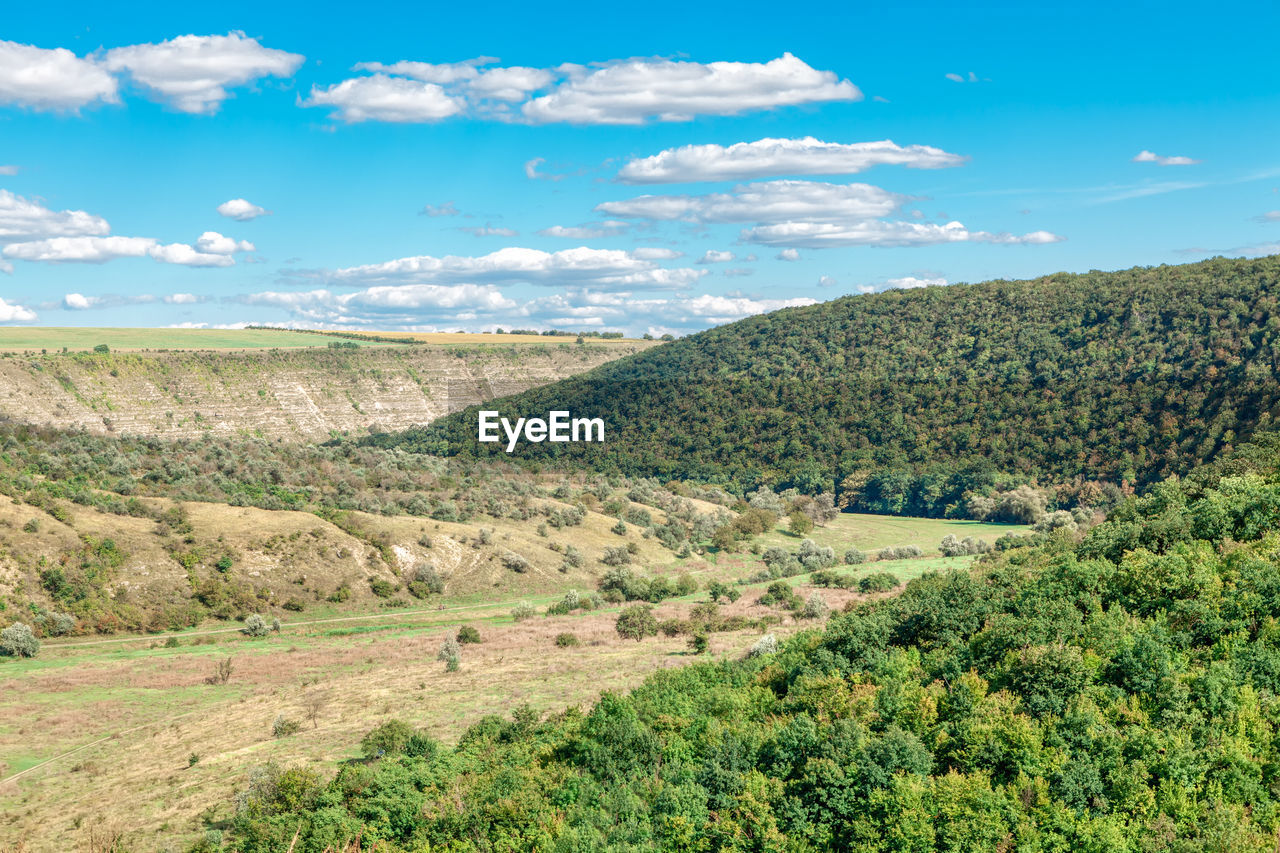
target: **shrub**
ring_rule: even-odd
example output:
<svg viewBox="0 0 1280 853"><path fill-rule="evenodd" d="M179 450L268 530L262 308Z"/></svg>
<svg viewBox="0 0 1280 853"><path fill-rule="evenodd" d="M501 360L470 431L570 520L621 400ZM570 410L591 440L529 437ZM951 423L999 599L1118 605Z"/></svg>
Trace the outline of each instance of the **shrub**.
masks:
<svg viewBox="0 0 1280 853"><path fill-rule="evenodd" d="M273 722L272 727L272 735L277 738L289 736L294 734L301 730L302 726L300 721L289 718L282 714L278 714Z"/></svg>
<svg viewBox="0 0 1280 853"><path fill-rule="evenodd" d="M548 607L547 611L547 615L565 615L583 606L583 602L579 594L576 589L570 589L561 600Z"/></svg>
<svg viewBox="0 0 1280 853"><path fill-rule="evenodd" d="M446 672L453 672L458 670L460 665L460 656L461 650L458 640L453 637L446 637L440 649L437 654L436 660L446 662Z"/></svg>
<svg viewBox="0 0 1280 853"><path fill-rule="evenodd" d="M773 634L765 634L751 646L748 652L748 657L754 658L778 653L779 645L777 639Z"/></svg>
<svg viewBox="0 0 1280 853"><path fill-rule="evenodd" d="M306 604L300 599L295 597L288 600L283 604L283 609L295 612L304 612Z"/></svg>
<svg viewBox="0 0 1280 853"><path fill-rule="evenodd" d="M951 557L975 555L985 553L990 550L990 545L984 541L978 540L973 537L965 537L962 541L953 534L948 534L941 540L939 551L945 556ZM1063 513L1069 522L1074 525L1069 513Z"/></svg>
<svg viewBox="0 0 1280 853"><path fill-rule="evenodd" d="M48 612L45 624L45 631L51 636L60 636L73 632L76 626L76 619L69 614L57 612Z"/></svg>
<svg viewBox="0 0 1280 853"><path fill-rule="evenodd" d="M866 594L886 592L896 588L899 584L898 579L893 574L886 572L878 572L863 578L859 581L859 591Z"/></svg>
<svg viewBox="0 0 1280 853"><path fill-rule="evenodd" d="M328 601L336 603L346 602L350 597L351 593L350 589L346 584L342 584L328 597Z"/></svg>
<svg viewBox="0 0 1280 853"><path fill-rule="evenodd" d="M528 601L523 601L511 610L511 615L516 622L520 622L532 617L536 614L536 610Z"/></svg>
<svg viewBox="0 0 1280 853"><path fill-rule="evenodd" d="M229 657L215 664L214 672L204 680L207 684L216 685L221 685L227 683L233 671L233 667L232 658Z"/></svg>
<svg viewBox="0 0 1280 853"><path fill-rule="evenodd" d="M609 566L622 566L631 563L631 552L625 547L606 547L600 561Z"/></svg>
<svg viewBox="0 0 1280 853"><path fill-rule="evenodd" d="M633 605L624 609L617 618L615 628L618 634L625 639L632 639L639 642L647 636L655 636L658 631L658 625L651 606L645 605Z"/></svg>
<svg viewBox="0 0 1280 853"><path fill-rule="evenodd" d="M480 632L473 626L465 625L460 627L455 639L460 644L478 644L482 642Z"/></svg>
<svg viewBox="0 0 1280 853"><path fill-rule="evenodd" d="M697 591L698 587L697 581L693 577L686 573L681 573L678 577L675 584L675 591L678 596L686 596L692 594Z"/></svg>
<svg viewBox="0 0 1280 853"><path fill-rule="evenodd" d="M18 621L0 631L0 654L8 656L34 658L39 652L40 644L31 628L25 624Z"/></svg>
<svg viewBox="0 0 1280 853"><path fill-rule="evenodd" d="M567 632L563 632L556 635L554 643L558 647L575 647L580 645L580 642L576 635Z"/></svg>
<svg viewBox="0 0 1280 853"><path fill-rule="evenodd" d="M847 550L844 555L844 562L848 565L855 565L865 563L868 559L866 554L855 547Z"/></svg>
<svg viewBox="0 0 1280 853"><path fill-rule="evenodd" d="M798 610L802 605L799 598L785 581L776 581L767 588L766 593L758 599L758 603L767 606L776 606L794 610Z"/></svg>
<svg viewBox="0 0 1280 853"><path fill-rule="evenodd" d="M814 526L813 520L809 516L802 512L797 510L790 514L788 527L791 533L798 535L803 535L812 531Z"/></svg>
<svg viewBox="0 0 1280 853"><path fill-rule="evenodd" d="M394 594L396 588L392 583L380 578L370 578L369 582L371 590L375 596L382 598L387 598Z"/></svg>
<svg viewBox="0 0 1280 853"><path fill-rule="evenodd" d="M699 655L706 653L709 649L709 639L706 633L696 633L688 640L688 646L693 653Z"/></svg>
<svg viewBox="0 0 1280 853"><path fill-rule="evenodd" d="M266 637L270 632L270 628L261 614L253 614L246 618L244 626L240 629L241 633L254 638Z"/></svg>
<svg viewBox="0 0 1280 853"><path fill-rule="evenodd" d="M804 618L815 619L824 617L828 613L828 608L825 601L819 593L813 592L807 601L801 614Z"/></svg>
<svg viewBox="0 0 1280 853"><path fill-rule="evenodd" d="M526 573L530 567L528 560L523 556L517 553L510 551L506 551L502 556L502 562L505 567L510 570L519 573Z"/></svg>
<svg viewBox="0 0 1280 853"><path fill-rule="evenodd" d="M658 623L658 630L665 636L671 637L678 636L687 632L688 628L688 624L678 619L667 619Z"/></svg>
<svg viewBox="0 0 1280 853"><path fill-rule="evenodd" d="M392 719L378 726L367 733L360 742L362 752L366 758L370 759L387 755L404 753L415 731L408 723L398 719Z"/></svg>
<svg viewBox="0 0 1280 853"><path fill-rule="evenodd" d="M902 546L892 546L882 549L878 552L877 559L882 561L915 558L923 556L923 552L921 548L915 545L904 545Z"/></svg>

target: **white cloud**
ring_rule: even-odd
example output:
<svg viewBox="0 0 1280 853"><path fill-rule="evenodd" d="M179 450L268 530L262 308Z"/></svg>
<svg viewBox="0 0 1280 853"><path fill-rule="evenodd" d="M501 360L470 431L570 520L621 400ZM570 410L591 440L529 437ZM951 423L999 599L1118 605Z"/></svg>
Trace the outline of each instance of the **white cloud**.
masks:
<svg viewBox="0 0 1280 853"><path fill-rule="evenodd" d="M823 275L819 277L818 284L819 287L828 288L836 286L838 283L836 279L827 275Z"/></svg>
<svg viewBox="0 0 1280 853"><path fill-rule="evenodd" d="M731 251L709 250L695 263L702 264L722 263L734 260L735 256Z"/></svg>
<svg viewBox="0 0 1280 853"><path fill-rule="evenodd" d="M1256 221L1265 223L1280 222L1280 210L1266 212L1254 218Z"/></svg>
<svg viewBox="0 0 1280 853"><path fill-rule="evenodd" d="M639 59L617 62L593 69L580 66L567 66L568 78L549 94L527 101L521 109L525 118L535 123L564 122L579 124L641 124L652 118L662 122L687 121L699 115L734 115L749 111L813 103L860 100L863 94L848 80L840 80L834 72L816 70L789 53L766 63L723 62L702 63L661 59Z"/></svg>
<svg viewBox="0 0 1280 853"><path fill-rule="evenodd" d="M732 192L703 195L645 195L630 200L600 203L595 210L613 216L659 220L679 220L710 223L743 222L784 222L799 219L852 221L869 219L890 214L908 199L871 185L858 183L844 185L796 180L779 180L737 186Z"/></svg>
<svg viewBox="0 0 1280 853"><path fill-rule="evenodd" d="M659 247L639 247L631 251L633 257L644 260L668 260L682 257L684 253L674 249Z"/></svg>
<svg viewBox="0 0 1280 853"><path fill-rule="evenodd" d="M793 248L787 248L779 252L775 257L778 260L789 262L798 262L801 258L799 251Z"/></svg>
<svg viewBox="0 0 1280 853"><path fill-rule="evenodd" d="M21 169L16 165L0 165L0 176L10 176L17 175Z"/></svg>
<svg viewBox="0 0 1280 853"><path fill-rule="evenodd" d="M487 69L470 81L469 86L470 91L480 97L493 98L504 101L519 101L524 99L530 92L544 88L552 83L555 78L550 72L540 69L515 66Z"/></svg>
<svg viewBox="0 0 1280 853"><path fill-rule="evenodd" d="M784 299L756 299L745 297L720 296L705 294L668 307L667 316L678 315L683 312L694 317L717 324L731 322L745 317L790 307L797 307L816 304L817 300L807 297Z"/></svg>
<svg viewBox="0 0 1280 853"><path fill-rule="evenodd" d="M528 248L510 247L479 257L457 256L418 256L324 272L320 275L326 280L341 284L392 283L454 283L463 282L559 284L587 284L614 289L633 287L661 289L680 289L688 286L706 274L703 270L661 268L653 261L622 250L607 250L582 247L550 253Z"/></svg>
<svg viewBox="0 0 1280 853"><path fill-rule="evenodd" d="M963 224L955 221L942 225L897 221L868 220L860 222L839 223L819 222L789 222L753 227L742 232L742 239L762 244L806 248L822 248L850 246L904 247L959 242L974 242L1008 244L1042 244L1060 242L1063 238L1046 231L1038 231L1019 236L1010 234L968 230Z"/></svg>
<svg viewBox="0 0 1280 853"><path fill-rule="evenodd" d="M778 175L829 175L857 173L878 165L896 165L919 169L937 169L961 165L965 158L934 147L921 145L899 146L890 140L847 144L824 142L811 136L797 139L766 138L753 142L741 142L726 147L719 145L691 145L665 150L653 156L631 160L618 173L619 181L635 184L738 180Z"/></svg>
<svg viewBox="0 0 1280 853"><path fill-rule="evenodd" d="M352 69L359 71L381 72L391 75L409 77L420 81L443 85L475 79L479 74L476 65L487 65L498 61L490 57L481 57L461 62L437 64L411 61L401 61L389 64L374 62L357 63Z"/></svg>
<svg viewBox="0 0 1280 853"><path fill-rule="evenodd" d="M134 81L152 91L177 110L188 113L213 114L230 95L225 88L244 85L265 77L291 77L304 60L303 56L265 47L242 32L234 31L224 35L184 35L156 44L138 44L107 51L102 61L103 67L114 72L128 72Z"/></svg>
<svg viewBox="0 0 1280 853"><path fill-rule="evenodd" d="M97 102L116 103L118 86L116 79L93 61L76 56L72 51L63 48L49 49L7 41L0 41L0 104L11 104L38 110L74 110Z"/></svg>
<svg viewBox="0 0 1280 853"><path fill-rule="evenodd" d="M330 116L350 124L371 120L398 123L417 123L437 121L461 113L466 105L461 98L450 95L438 84L378 73L371 76L348 79L324 89L312 88L310 98L301 104L306 107L329 106L336 108Z"/></svg>
<svg viewBox="0 0 1280 853"><path fill-rule="evenodd" d="M182 305L195 304L204 300L192 293L175 293L163 297L163 303L175 305Z"/></svg>
<svg viewBox="0 0 1280 853"><path fill-rule="evenodd" d="M1160 166L1173 166L1192 165L1200 163L1202 161L1183 156L1161 156L1147 150L1143 150L1139 154L1132 158L1131 162L1144 163L1154 163Z"/></svg>
<svg viewBox="0 0 1280 853"><path fill-rule="evenodd" d="M0 297L0 323L29 322L33 322L37 320L37 313L24 306L8 302L8 301Z"/></svg>
<svg viewBox="0 0 1280 853"><path fill-rule="evenodd" d="M299 292L263 292L240 297L236 300L248 305L280 308L303 320L322 323L387 323L398 325L416 323L435 312L446 311L454 318L460 308L471 314L515 309L518 303L504 296L495 286L470 284L448 285L414 284L392 286L375 286L351 293L341 294L324 289Z"/></svg>
<svg viewBox="0 0 1280 853"><path fill-rule="evenodd" d="M894 289L913 289L934 286L945 286L949 283L946 278L920 278L912 276L888 279L886 283L887 288Z"/></svg>
<svg viewBox="0 0 1280 853"><path fill-rule="evenodd" d="M153 246L149 251L149 255L158 262L179 265L197 267L225 267L234 265L234 259L226 254L204 252L188 244L174 243Z"/></svg>
<svg viewBox="0 0 1280 853"><path fill-rule="evenodd" d="M118 258L147 256L157 243L154 239L148 238L109 236L85 236L81 237L55 237L43 240L14 243L4 247L3 254L6 258L53 263L102 263Z"/></svg>
<svg viewBox="0 0 1280 853"><path fill-rule="evenodd" d="M82 236L101 236L109 233L110 227L106 220L81 210L53 211L34 201L0 189L0 241L17 241L59 237Z"/></svg>
<svg viewBox="0 0 1280 853"><path fill-rule="evenodd" d="M625 232L629 227L628 223L613 220L603 222L589 223L577 226L553 226L536 232L541 236L574 239L597 239L615 236Z"/></svg>
<svg viewBox="0 0 1280 853"><path fill-rule="evenodd" d="M253 243L246 241L238 241L213 231L206 231L196 240L196 248L201 252L222 255L230 255L237 252L251 252L256 250Z"/></svg>
<svg viewBox="0 0 1280 853"><path fill-rule="evenodd" d="M95 297L88 297L79 293L66 293L63 298L63 306L69 310L87 310L95 306L100 300Z"/></svg>
<svg viewBox="0 0 1280 853"><path fill-rule="evenodd" d="M258 217L271 214L271 212L242 198L236 198L227 201L217 206L216 211L222 216L239 221L249 221Z"/></svg>
<svg viewBox="0 0 1280 853"><path fill-rule="evenodd" d="M945 78L951 81L959 83L974 83L982 81L975 72L970 71L967 75L968 76L953 72L945 74Z"/></svg>

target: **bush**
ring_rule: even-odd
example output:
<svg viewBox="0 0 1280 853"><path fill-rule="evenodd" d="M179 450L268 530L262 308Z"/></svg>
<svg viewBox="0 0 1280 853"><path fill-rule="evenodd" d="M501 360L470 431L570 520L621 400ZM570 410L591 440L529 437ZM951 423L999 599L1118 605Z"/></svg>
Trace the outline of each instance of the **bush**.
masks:
<svg viewBox="0 0 1280 853"><path fill-rule="evenodd" d="M696 633L688 640L688 646L693 653L699 655L706 653L709 649L709 639L706 633Z"/></svg>
<svg viewBox="0 0 1280 853"><path fill-rule="evenodd" d="M752 658L775 654L778 652L779 646L777 639L773 634L766 634L753 644L748 653L748 657Z"/></svg>
<svg viewBox="0 0 1280 853"><path fill-rule="evenodd" d="M819 593L813 592L807 601L801 614L803 618L816 619L824 617L828 613L828 608L825 601Z"/></svg>
<svg viewBox="0 0 1280 853"><path fill-rule="evenodd" d="M566 632L561 632L555 638L555 645L562 648L579 646L580 642L576 635Z"/></svg>
<svg viewBox="0 0 1280 853"><path fill-rule="evenodd" d="M480 632L473 626L465 625L460 627L455 639L460 644L478 644L482 642Z"/></svg>
<svg viewBox="0 0 1280 853"><path fill-rule="evenodd" d="M624 609L617 618L615 628L618 634L625 639L632 639L639 642L647 636L655 636L658 632L658 624L651 607L647 605L633 605Z"/></svg>
<svg viewBox="0 0 1280 853"><path fill-rule="evenodd" d="M939 550L943 555L948 557L978 555L988 551L992 548L987 542L970 537L960 540L953 534L947 534L940 543ZM1063 513L1067 518L1074 528L1074 521L1071 520L1070 513Z"/></svg>
<svg viewBox="0 0 1280 853"><path fill-rule="evenodd" d="M622 566L631 563L631 552L625 547L606 547L600 561L609 566Z"/></svg>
<svg viewBox="0 0 1280 853"><path fill-rule="evenodd" d="M532 617L536 614L536 610L528 601L523 601L511 610L511 615L516 622L520 622Z"/></svg>
<svg viewBox="0 0 1280 853"><path fill-rule="evenodd" d="M901 546L891 546L880 550L877 555L877 559L882 561L904 559L917 558L923 556L923 552L921 548L915 545L905 545Z"/></svg>
<svg viewBox="0 0 1280 853"><path fill-rule="evenodd" d="M885 592L895 589L899 585L899 581L893 574L886 572L878 572L863 578L859 581L859 591L865 594Z"/></svg>
<svg viewBox="0 0 1280 853"><path fill-rule="evenodd" d="M517 553L510 551L506 551L502 556L502 562L505 567L510 570L519 573L526 573L530 567L528 560L523 556Z"/></svg>
<svg viewBox="0 0 1280 853"><path fill-rule="evenodd" d="M844 555L844 562L848 565L855 565L865 563L868 559L866 554L857 548L849 548Z"/></svg>
<svg viewBox="0 0 1280 853"><path fill-rule="evenodd" d="M270 628L264 618L261 614L253 614L246 618L244 626L240 629L241 633L254 638L259 638L267 636L270 632Z"/></svg>
<svg viewBox="0 0 1280 853"><path fill-rule="evenodd" d="M437 654L437 660L442 661L446 663L445 672L453 672L458 670L460 666L460 656L461 650L458 640L453 637L446 637L440 649Z"/></svg>
<svg viewBox="0 0 1280 853"><path fill-rule="evenodd" d="M289 718L280 713L273 722L272 727L272 736L278 738L289 736L294 734L301 730L302 726L300 721Z"/></svg>
<svg viewBox="0 0 1280 853"><path fill-rule="evenodd" d="M15 622L0 632L0 654L7 656L33 658L39 653L40 644L31 628L26 624L19 622Z"/></svg>
<svg viewBox="0 0 1280 853"><path fill-rule="evenodd" d="M376 758L386 755L400 754L406 751L411 739L415 734L413 728L407 723L398 719L392 719L369 731L360 742L362 753L368 759Z"/></svg>
<svg viewBox="0 0 1280 853"><path fill-rule="evenodd" d="M70 633L75 630L76 624L76 619L69 614L51 611L47 615L44 627L47 634L51 636L61 636Z"/></svg>
<svg viewBox="0 0 1280 853"><path fill-rule="evenodd" d="M371 578L369 582L371 590L375 596L382 598L387 598L394 594L396 587L386 580L379 578Z"/></svg>
<svg viewBox="0 0 1280 853"><path fill-rule="evenodd" d="M803 535L812 531L814 526L813 520L807 515L798 510L791 513L789 517L789 528L790 532L796 535Z"/></svg>

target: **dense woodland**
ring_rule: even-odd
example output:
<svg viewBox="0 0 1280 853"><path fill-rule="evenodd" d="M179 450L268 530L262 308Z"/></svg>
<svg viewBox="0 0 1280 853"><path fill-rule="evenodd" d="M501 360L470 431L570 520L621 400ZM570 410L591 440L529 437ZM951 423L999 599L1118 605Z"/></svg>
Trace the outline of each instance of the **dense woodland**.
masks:
<svg viewBox="0 0 1280 853"><path fill-rule="evenodd" d="M259 766L238 797L232 829L236 849L320 851L360 838L362 849L480 851L809 851L1272 851L1280 828L1280 508L1280 441L1269 435L1226 462L1160 483L1087 532L1062 530L1031 546L990 553L974 572L925 575L898 596L856 606L771 653L661 672L628 696L606 695L595 707L542 719L532 712L484 719L448 750L403 723L387 724L364 740L365 759L348 762L332 780L303 769Z"/></svg>
<svg viewBox="0 0 1280 853"><path fill-rule="evenodd" d="M606 444L520 444L515 456L635 475L717 482L738 493L762 483L812 493L835 491L845 505L862 511L933 516L966 514L966 493L1029 482L1142 486L1191 469L1269 425L1280 410L1280 384L1274 380L1280 357L1280 256L1253 260L1216 259L1194 264L888 292L771 313L704 332L494 404L506 417L543 416L552 408L606 420ZM418 431L372 437L370 443L465 457L504 456L499 446L476 443L476 407Z"/></svg>

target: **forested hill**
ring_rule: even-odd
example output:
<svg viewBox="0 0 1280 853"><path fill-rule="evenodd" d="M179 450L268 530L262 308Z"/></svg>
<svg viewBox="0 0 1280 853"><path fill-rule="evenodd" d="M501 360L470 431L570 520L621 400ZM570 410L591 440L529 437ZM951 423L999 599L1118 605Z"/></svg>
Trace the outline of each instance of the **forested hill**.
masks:
<svg viewBox="0 0 1280 853"><path fill-rule="evenodd" d="M957 507L965 490L982 491L998 481L1097 479L1141 485L1194 467L1270 422L1280 404L1275 372L1280 351L1280 256L1249 260L1215 259L1193 264L884 292L753 317L603 366L587 373L486 405L509 417L545 415L550 408L606 420L606 444L520 444L515 455L632 474L716 481L740 488L763 482L814 492L845 489L855 508L936 515ZM369 440L434 453L482 455L504 452L499 445L476 443L476 406L418 430Z"/></svg>

